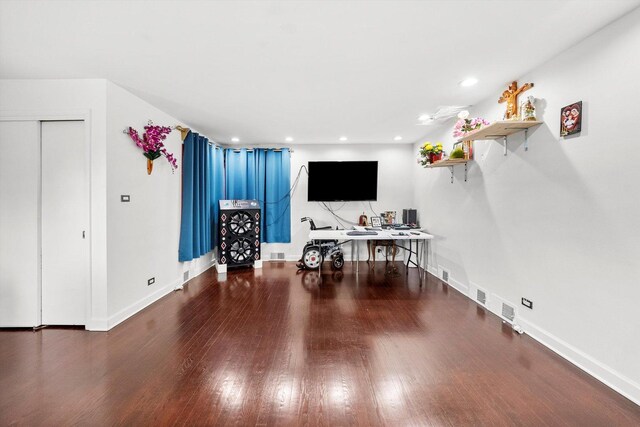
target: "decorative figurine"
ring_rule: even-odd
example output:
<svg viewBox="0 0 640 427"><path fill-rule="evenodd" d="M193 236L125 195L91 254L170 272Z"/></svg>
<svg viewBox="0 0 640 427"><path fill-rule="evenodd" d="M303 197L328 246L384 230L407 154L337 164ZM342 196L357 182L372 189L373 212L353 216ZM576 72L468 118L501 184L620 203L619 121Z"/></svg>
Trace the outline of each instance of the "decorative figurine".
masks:
<svg viewBox="0 0 640 427"><path fill-rule="evenodd" d="M518 116L518 105L517 98L519 94L533 87L535 85L532 83L525 83L522 87L518 88L517 85L517 81L513 81L509 86L507 90L505 90L500 98L499 97L498 103L507 103L507 108L504 117L507 120L517 120Z"/></svg>
<svg viewBox="0 0 640 427"><path fill-rule="evenodd" d="M535 102L535 98L532 96L528 96L526 102L522 105L521 109L522 121L535 121L536 119Z"/></svg>
<svg viewBox="0 0 640 427"><path fill-rule="evenodd" d="M368 220L367 216L363 211L363 214L359 217L358 224L360 226L368 226Z"/></svg>

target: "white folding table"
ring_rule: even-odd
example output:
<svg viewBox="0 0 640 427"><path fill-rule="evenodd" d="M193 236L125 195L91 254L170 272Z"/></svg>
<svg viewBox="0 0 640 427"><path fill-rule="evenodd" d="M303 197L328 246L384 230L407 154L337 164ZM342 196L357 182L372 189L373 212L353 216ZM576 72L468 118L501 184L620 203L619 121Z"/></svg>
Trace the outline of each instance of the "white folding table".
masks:
<svg viewBox="0 0 640 427"><path fill-rule="evenodd" d="M407 269L409 264L411 255L415 254L417 258L417 265L419 269L422 261L426 261L428 254L428 247L429 241L435 236L416 230L404 230L384 229L382 230L377 230L375 235L349 235L348 233L355 230L311 230L308 238L317 246L321 241L332 240L337 240L340 245L350 242L352 243L352 258L353 256L353 246L356 245L356 274L359 274L359 241L378 240L408 241L410 247L399 246L410 254L407 263ZM423 278L426 274L426 264L419 276L421 286ZM416 243L416 251L411 249L411 245L414 240ZM321 279L322 262L318 265ZM360 226L356 229L364 230ZM420 248L420 242L422 242L422 248Z"/></svg>

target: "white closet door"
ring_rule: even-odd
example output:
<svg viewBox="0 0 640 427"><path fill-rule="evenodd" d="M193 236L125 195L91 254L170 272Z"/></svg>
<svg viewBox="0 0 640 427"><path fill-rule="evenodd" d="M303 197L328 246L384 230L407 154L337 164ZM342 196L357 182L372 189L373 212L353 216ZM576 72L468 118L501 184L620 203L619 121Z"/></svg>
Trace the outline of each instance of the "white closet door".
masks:
<svg viewBox="0 0 640 427"><path fill-rule="evenodd" d="M87 291L89 287L89 252L90 248L88 234L88 175L86 167L84 121L62 121L58 122L42 122L41 127L42 149L42 325L84 325Z"/></svg>
<svg viewBox="0 0 640 427"><path fill-rule="evenodd" d="M36 121L18 121L12 122L0 121L0 327L30 327L40 325L40 299L39 288L40 274L39 251L40 153L40 123Z"/></svg>

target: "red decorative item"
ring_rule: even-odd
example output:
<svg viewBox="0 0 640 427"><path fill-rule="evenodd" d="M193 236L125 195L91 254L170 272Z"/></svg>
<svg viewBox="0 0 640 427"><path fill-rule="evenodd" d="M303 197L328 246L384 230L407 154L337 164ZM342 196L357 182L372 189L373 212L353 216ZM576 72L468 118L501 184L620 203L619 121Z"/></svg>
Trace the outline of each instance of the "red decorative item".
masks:
<svg viewBox="0 0 640 427"><path fill-rule="evenodd" d="M440 153L434 154L436 153L431 153L430 156L430 161L432 164L438 161L442 160L443 154L441 151Z"/></svg>

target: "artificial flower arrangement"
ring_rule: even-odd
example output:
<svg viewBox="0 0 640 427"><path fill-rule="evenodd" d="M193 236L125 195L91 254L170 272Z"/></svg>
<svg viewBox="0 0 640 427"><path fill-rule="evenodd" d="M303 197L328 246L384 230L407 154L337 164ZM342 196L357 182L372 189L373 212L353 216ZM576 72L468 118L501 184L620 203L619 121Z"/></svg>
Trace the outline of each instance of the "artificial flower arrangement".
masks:
<svg viewBox="0 0 640 427"><path fill-rule="evenodd" d="M141 139L138 132L130 126L126 131L137 146L143 150L143 154L147 159L147 173L151 174L153 167L153 161L162 155L165 156L170 165L173 173L177 167L177 162L173 154L167 151L163 142L172 130L172 128L163 126L155 126L150 120L144 128L144 132Z"/></svg>
<svg viewBox="0 0 640 427"><path fill-rule="evenodd" d="M469 112L465 110L466 111L461 111L458 115L458 120L454 126L453 135L456 138L460 138L473 131L481 128L490 124L490 122L482 118L469 118Z"/></svg>
<svg viewBox="0 0 640 427"><path fill-rule="evenodd" d="M430 164L442 159L443 153L443 148L442 143L431 144L430 142L426 142L420 147L419 154L420 156L417 161L421 165L425 167Z"/></svg>

